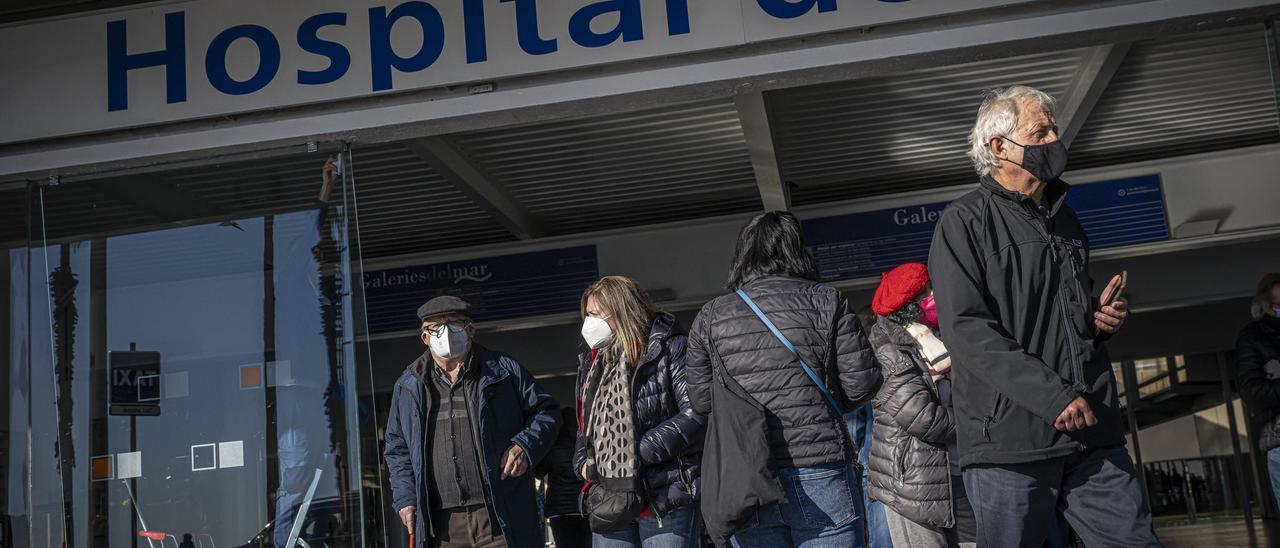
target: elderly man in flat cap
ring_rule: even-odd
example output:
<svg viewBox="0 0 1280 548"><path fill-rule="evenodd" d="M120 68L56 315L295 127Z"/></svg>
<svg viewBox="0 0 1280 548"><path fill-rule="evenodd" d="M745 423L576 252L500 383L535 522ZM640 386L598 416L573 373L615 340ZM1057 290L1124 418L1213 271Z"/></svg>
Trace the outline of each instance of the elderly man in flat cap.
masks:
<svg viewBox="0 0 1280 548"><path fill-rule="evenodd" d="M468 303L456 297L444 296L433 299L418 309L421 328L420 338L429 349L406 368L394 387L385 438L384 456L388 465L394 508L415 540L415 547L542 547L543 529L536 500L532 475L527 473L548 451L557 435L560 415L558 404L514 358L477 345Z"/></svg>

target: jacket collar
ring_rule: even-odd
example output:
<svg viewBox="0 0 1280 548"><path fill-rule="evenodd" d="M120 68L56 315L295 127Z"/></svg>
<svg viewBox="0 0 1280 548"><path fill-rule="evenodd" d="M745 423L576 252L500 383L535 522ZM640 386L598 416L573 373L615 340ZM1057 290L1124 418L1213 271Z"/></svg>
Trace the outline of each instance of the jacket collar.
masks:
<svg viewBox="0 0 1280 548"><path fill-rule="evenodd" d="M472 362L466 367L477 367L479 371L479 386L485 386L501 380L506 376L506 370L498 364L498 355L474 341L468 361ZM414 389L416 382L427 382L430 369L436 366L429 350L427 350L410 364L402 374L397 382Z"/></svg>
<svg viewBox="0 0 1280 548"><path fill-rule="evenodd" d="M980 187L996 197L1005 200L1012 205L1020 206L1022 211L1028 215L1032 215L1040 206L1032 199L1017 192L1006 189L1002 186L991 176L987 175L980 178ZM1047 215L1052 218L1060 211L1065 202L1069 187L1067 183L1061 180L1053 180L1047 186L1044 194L1048 210Z"/></svg>
<svg viewBox="0 0 1280 548"><path fill-rule="evenodd" d="M1273 337L1280 337L1280 320L1271 315L1264 315L1258 322L1260 329L1265 333Z"/></svg>
<svg viewBox="0 0 1280 548"><path fill-rule="evenodd" d="M887 318L879 317L872 328L880 331L888 341L898 346L911 347L916 344L915 338L902 326Z"/></svg>
<svg viewBox="0 0 1280 548"><path fill-rule="evenodd" d="M646 349L638 365L647 363L660 355L666 341L674 332L676 325L676 318L671 314L660 311L655 317L652 323Z"/></svg>

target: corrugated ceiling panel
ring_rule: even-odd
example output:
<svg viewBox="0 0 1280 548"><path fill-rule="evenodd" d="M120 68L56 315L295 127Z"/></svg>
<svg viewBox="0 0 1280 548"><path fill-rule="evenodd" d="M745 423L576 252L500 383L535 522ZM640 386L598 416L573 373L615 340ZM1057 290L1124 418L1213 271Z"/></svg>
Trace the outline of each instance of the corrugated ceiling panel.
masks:
<svg viewBox="0 0 1280 548"><path fill-rule="evenodd" d="M0 244L18 244L26 241L26 188L14 188L0 191Z"/></svg>
<svg viewBox="0 0 1280 548"><path fill-rule="evenodd" d="M560 234L673 221L757 210L761 205L738 116L732 101L720 101L670 107L633 113L466 133L454 137L463 150L502 184L555 234Z"/></svg>
<svg viewBox="0 0 1280 548"><path fill-rule="evenodd" d="M1176 156L1280 141L1280 128L1277 124L1276 97L1268 65L1265 35L1260 25L1163 38L1134 44L1071 148L1070 168L1076 169Z"/></svg>
<svg viewBox="0 0 1280 548"><path fill-rule="evenodd" d="M1070 50L923 70L905 74L819 85L768 94L776 148L784 179L797 185L792 197L797 206L965 183L975 180L966 156L966 140L984 89L1015 84L1032 85L1058 96L1067 89L1085 57L1085 50Z"/></svg>
<svg viewBox="0 0 1280 548"><path fill-rule="evenodd" d="M389 144L354 149L352 163L356 186L361 243L364 259L471 246L515 240L514 236L403 145Z"/></svg>

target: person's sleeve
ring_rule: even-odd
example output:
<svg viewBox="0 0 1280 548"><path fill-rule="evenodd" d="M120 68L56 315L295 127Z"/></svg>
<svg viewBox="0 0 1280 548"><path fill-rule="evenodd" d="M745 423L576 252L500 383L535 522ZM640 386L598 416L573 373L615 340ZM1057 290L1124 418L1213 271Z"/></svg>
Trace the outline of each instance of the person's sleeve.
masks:
<svg viewBox="0 0 1280 548"><path fill-rule="evenodd" d="M687 345L685 376L690 407L692 411L704 417L712 412L711 398L712 366L710 354L709 321L710 316L708 303L702 310L695 319L688 338Z"/></svg>
<svg viewBox="0 0 1280 548"><path fill-rule="evenodd" d="M384 434L384 459L387 465L392 496L393 508L396 512L407 506L415 505L416 499L414 475L408 444L401 429L401 420L399 416L399 406L402 390L397 386L393 392L389 414Z"/></svg>
<svg viewBox="0 0 1280 548"><path fill-rule="evenodd" d="M947 208L936 228L929 258L929 269L937 307L941 335L953 358L954 368L961 375L984 382L1016 404L1030 411L1051 425L1080 392L1039 359L1027 353L999 321L993 300L986 290L985 255L976 243L974 235L957 209Z"/></svg>
<svg viewBox="0 0 1280 548"><path fill-rule="evenodd" d="M1274 411L1280 408L1280 380L1272 380L1267 378L1263 357L1257 346L1248 335L1242 333L1236 344L1236 382L1238 389L1245 400L1254 411Z"/></svg>
<svg viewBox="0 0 1280 548"><path fill-rule="evenodd" d="M588 438L584 433L584 427L575 428L575 440L573 460L573 475L584 481L589 480L580 473L588 458ZM581 402L585 402L584 393L584 386L586 375L585 368L590 367L589 363L585 364L579 359L579 371L575 384L575 410L579 422L583 421L583 411Z"/></svg>
<svg viewBox="0 0 1280 548"><path fill-rule="evenodd" d="M876 352L878 361L885 366L886 372L883 385L875 398L875 405L879 412L885 413L909 435L928 443L947 444L955 441L955 422L952 412L940 404L924 379L923 374L913 363L902 363L907 357L883 344Z"/></svg>
<svg viewBox="0 0 1280 548"><path fill-rule="evenodd" d="M690 448L701 447L705 431L705 417L692 409L689 399L686 376L687 366L686 352L687 340L686 336L675 336L670 339L668 346L668 372L671 378L672 395L677 405L678 413L644 433L639 440L639 453L643 464L652 465L669 461L688 452Z"/></svg>
<svg viewBox="0 0 1280 548"><path fill-rule="evenodd" d="M882 373L858 319L844 296L840 295L837 301L833 326L835 362L836 372L846 400L846 410L859 408L872 400L882 384Z"/></svg>
<svg viewBox="0 0 1280 548"><path fill-rule="evenodd" d="M553 445L560 426L560 418L559 405L549 393L542 389L530 373L512 359L511 363L515 382L517 382L525 418L525 428L515 435L511 441L524 449L531 466L540 462Z"/></svg>

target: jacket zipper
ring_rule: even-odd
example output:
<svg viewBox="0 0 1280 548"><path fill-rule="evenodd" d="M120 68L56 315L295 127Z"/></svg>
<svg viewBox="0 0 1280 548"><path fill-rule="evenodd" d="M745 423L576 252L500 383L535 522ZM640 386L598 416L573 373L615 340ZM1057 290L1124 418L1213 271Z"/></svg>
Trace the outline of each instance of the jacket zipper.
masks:
<svg viewBox="0 0 1280 548"><path fill-rule="evenodd" d="M1083 374L1082 367L1079 361L1079 351L1073 331L1074 327L1067 311L1067 307L1060 291L1057 291L1057 299L1064 322L1068 343L1072 352L1071 360L1073 381L1074 385L1081 385L1083 381ZM1036 213L1037 223L1033 223L1044 235L1050 248L1055 263L1060 262L1059 251L1055 242L1047 227L1048 219L1046 215L1041 214L1037 209ZM1071 268L1073 281L1080 290L1077 276L1076 278L1074 264ZM1083 299L1084 295L1079 296Z"/></svg>
<svg viewBox="0 0 1280 548"><path fill-rule="evenodd" d="M984 438L988 441L991 441L991 436L989 431L990 427L994 422L999 410L1001 401L1003 396L997 392L995 401L992 408L991 414L987 416L984 422L983 431Z"/></svg>

